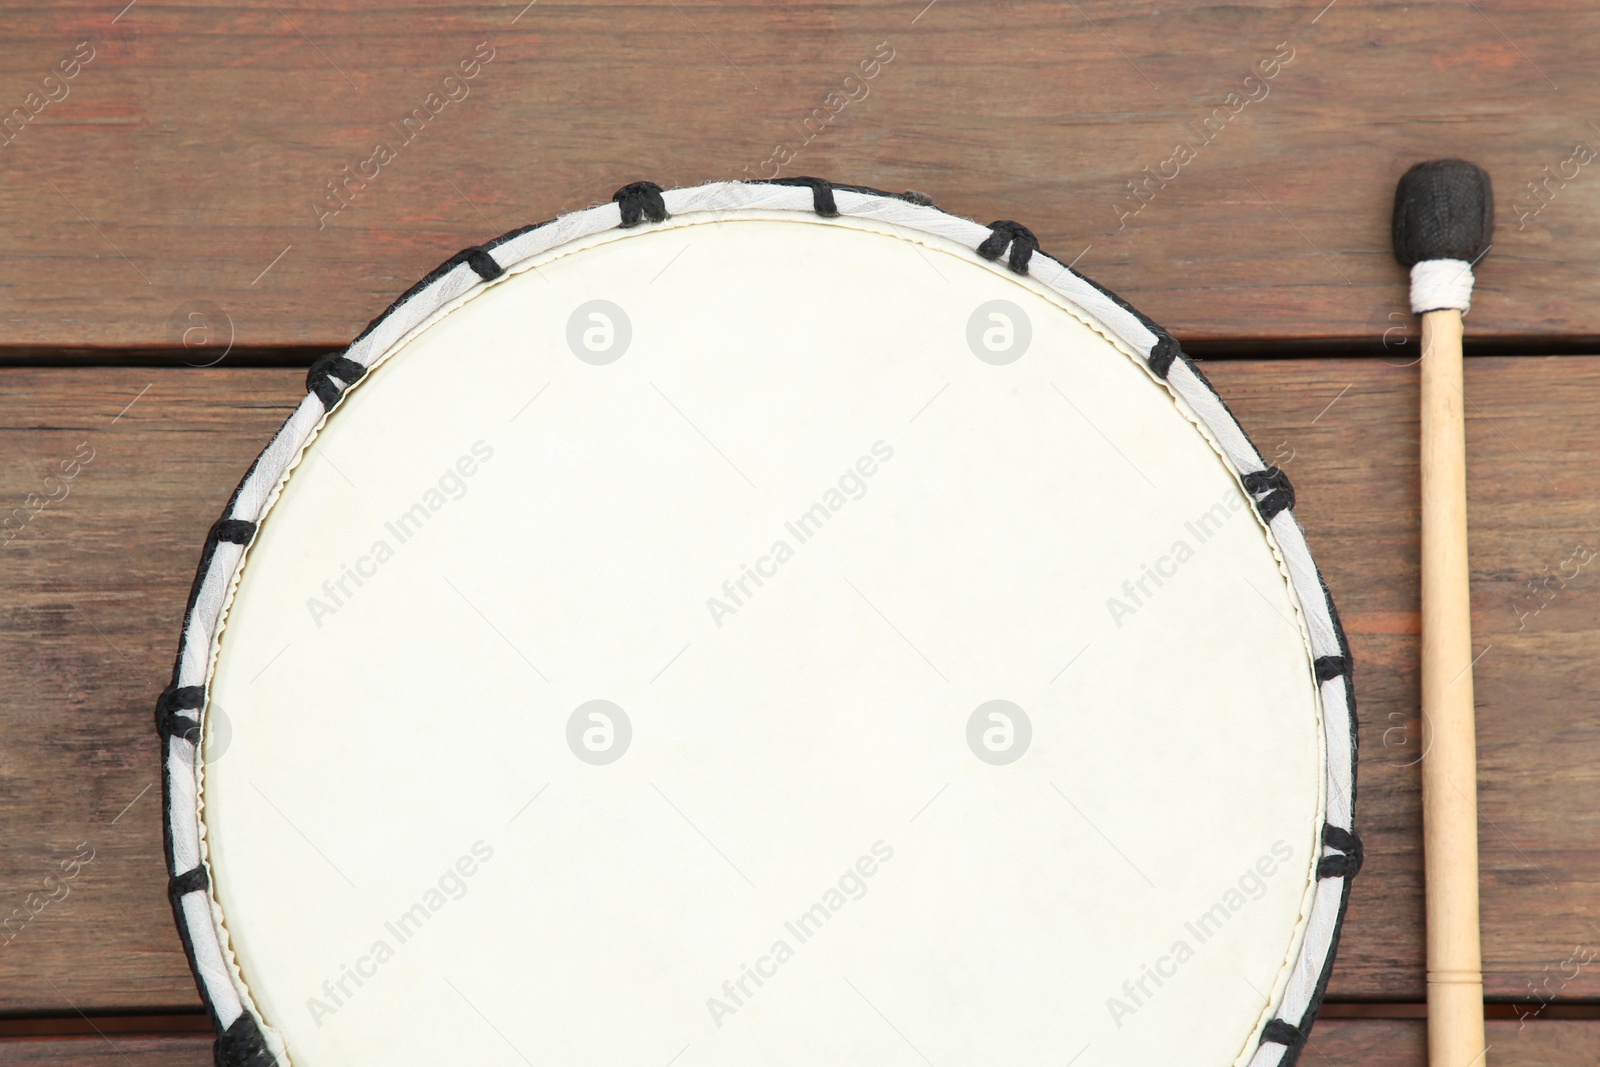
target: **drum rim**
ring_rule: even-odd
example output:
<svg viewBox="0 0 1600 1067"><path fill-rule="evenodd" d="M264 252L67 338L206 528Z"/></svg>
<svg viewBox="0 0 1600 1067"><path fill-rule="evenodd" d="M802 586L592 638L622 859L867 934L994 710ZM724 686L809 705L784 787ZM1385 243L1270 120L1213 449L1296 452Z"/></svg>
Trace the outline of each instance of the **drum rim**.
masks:
<svg viewBox="0 0 1600 1067"><path fill-rule="evenodd" d="M156 703L156 725L162 748L163 842L175 923L204 1006L218 1035L214 1051L218 1064L288 1063L286 1049L254 1004L230 948L221 909L212 891L202 829L197 753L206 713L206 686L216 654L215 638L256 525L303 446L338 409L345 391L432 317L536 256L581 238L703 212L776 211L831 218L848 216L944 237L1045 284L1131 348L1204 427L1263 521L1300 604L1311 647L1323 723L1325 820L1310 907L1285 987L1269 1008L1249 1067L1295 1064L1326 990L1362 850L1353 825L1357 752L1356 712L1349 647L1335 605L1292 514L1294 494L1284 473L1264 461L1228 408L1170 334L1112 292L1044 253L1028 229L1008 220L986 226L941 212L924 196L805 178L782 178L759 182L721 182L664 191L653 183L635 182L620 189L609 203L515 230L452 256L403 293L347 346L316 361L307 375L307 395L253 462L208 533L187 602L172 678Z"/></svg>

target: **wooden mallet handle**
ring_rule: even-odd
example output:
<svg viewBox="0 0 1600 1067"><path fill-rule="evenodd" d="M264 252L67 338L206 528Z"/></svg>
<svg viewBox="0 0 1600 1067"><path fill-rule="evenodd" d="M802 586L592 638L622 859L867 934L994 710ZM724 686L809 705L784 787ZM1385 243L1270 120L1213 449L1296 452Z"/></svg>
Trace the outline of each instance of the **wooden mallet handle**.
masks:
<svg viewBox="0 0 1600 1067"><path fill-rule="evenodd" d="M1470 303L1472 264L1486 252L1492 231L1492 195L1486 173L1462 161L1441 161L1413 166L1397 188L1394 222L1395 251L1402 264L1412 267L1412 310L1422 314L1421 386L1422 768L1426 894L1429 1067L1483 1067L1486 1057L1480 948L1474 707L1467 528L1462 347L1462 315Z"/></svg>
<svg viewBox="0 0 1600 1067"><path fill-rule="evenodd" d="M1430 1067L1468 1067L1484 1052L1483 995L1480 954L1474 711L1467 544L1460 311L1448 308L1423 315L1421 376L1422 588L1422 764L1427 930L1427 973Z"/></svg>

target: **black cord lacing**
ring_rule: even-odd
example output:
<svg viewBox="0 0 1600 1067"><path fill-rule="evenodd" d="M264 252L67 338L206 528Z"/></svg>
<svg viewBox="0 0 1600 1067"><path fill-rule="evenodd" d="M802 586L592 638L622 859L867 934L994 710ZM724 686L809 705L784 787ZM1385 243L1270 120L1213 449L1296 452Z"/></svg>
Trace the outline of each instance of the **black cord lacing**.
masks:
<svg viewBox="0 0 1600 1067"><path fill-rule="evenodd" d="M612 200L619 205L621 214L621 227L628 228L638 225L641 221L658 222L666 221L669 216L664 200L662 187L652 182L640 181L623 186L614 193Z"/></svg>
<svg viewBox="0 0 1600 1067"><path fill-rule="evenodd" d="M1007 263L1008 268L1018 274L1028 274L1032 254L1039 249L1039 241L1029 229L1014 221L1000 220L990 224L991 234L977 248L978 254L989 261L998 260L1008 247L1010 251Z"/></svg>

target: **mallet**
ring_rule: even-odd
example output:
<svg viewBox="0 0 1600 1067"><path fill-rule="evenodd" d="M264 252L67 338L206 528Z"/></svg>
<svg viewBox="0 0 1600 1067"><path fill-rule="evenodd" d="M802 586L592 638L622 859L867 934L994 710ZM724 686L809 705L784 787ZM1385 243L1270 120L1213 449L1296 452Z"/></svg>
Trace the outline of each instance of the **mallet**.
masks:
<svg viewBox="0 0 1600 1067"><path fill-rule="evenodd" d="M1426 899L1427 981L1430 1067L1483 1067L1485 1049L1480 941L1474 713L1465 476L1462 316L1470 306L1474 265L1488 250L1494 224L1490 177L1477 166L1456 159L1415 164L1397 184L1392 237L1397 260L1411 269L1411 305L1421 317L1422 683L1423 756L1422 763Z"/></svg>

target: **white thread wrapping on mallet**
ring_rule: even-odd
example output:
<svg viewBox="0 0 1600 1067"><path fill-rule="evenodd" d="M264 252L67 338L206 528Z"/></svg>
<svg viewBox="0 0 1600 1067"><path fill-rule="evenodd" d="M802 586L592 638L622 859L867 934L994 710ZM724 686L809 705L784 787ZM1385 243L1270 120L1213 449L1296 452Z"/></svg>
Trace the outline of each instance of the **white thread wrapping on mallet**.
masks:
<svg viewBox="0 0 1600 1067"><path fill-rule="evenodd" d="M1415 314L1444 309L1458 309L1464 314L1469 310L1474 280L1470 262L1458 259L1435 259L1416 262L1411 269L1411 306Z"/></svg>

